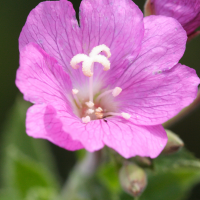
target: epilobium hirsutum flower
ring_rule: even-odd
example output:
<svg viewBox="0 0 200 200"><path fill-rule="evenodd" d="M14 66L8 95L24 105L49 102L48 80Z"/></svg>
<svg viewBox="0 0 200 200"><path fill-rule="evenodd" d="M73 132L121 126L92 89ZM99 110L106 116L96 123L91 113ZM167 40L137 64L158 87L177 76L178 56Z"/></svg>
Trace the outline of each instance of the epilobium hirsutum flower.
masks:
<svg viewBox="0 0 200 200"><path fill-rule="evenodd" d="M191 37L200 33L195 31L200 25L200 1L198 0L147 0L145 7L145 14L146 16L154 14L157 15L163 15L167 16L172 17L178 20L186 31L188 36Z"/></svg>
<svg viewBox="0 0 200 200"><path fill-rule="evenodd" d="M24 99L35 104L27 111L26 128L27 134L36 138L44 138L65 149L74 150L84 148L91 152L101 149L105 145L109 146L127 158L137 155L155 157L162 151L167 141L167 135L161 124L176 114L184 107L191 103L196 97L199 80L194 70L178 63L184 52L187 36L181 25L174 19L162 16L151 16L143 19L143 14L131 0L83 0L80 7L80 26L79 26L71 3L66 0L46 1L39 4L36 8L32 10L22 31L19 39L20 57L20 66L17 72L16 84L24 95Z"/></svg>

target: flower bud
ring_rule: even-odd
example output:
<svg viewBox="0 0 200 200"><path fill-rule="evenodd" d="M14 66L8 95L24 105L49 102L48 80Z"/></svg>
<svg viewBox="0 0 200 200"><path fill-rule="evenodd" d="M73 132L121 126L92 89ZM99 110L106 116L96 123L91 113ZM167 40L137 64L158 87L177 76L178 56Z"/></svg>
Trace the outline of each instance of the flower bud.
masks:
<svg viewBox="0 0 200 200"><path fill-rule="evenodd" d="M183 141L179 138L179 136L172 132L173 131L167 130L166 131L168 137L168 141L167 144L164 149L163 148L162 154L171 154L176 152L181 149L181 147L185 146L184 145Z"/></svg>
<svg viewBox="0 0 200 200"><path fill-rule="evenodd" d="M144 16L154 15L155 13L153 5L154 4L150 1L152 0L147 0L144 7Z"/></svg>
<svg viewBox="0 0 200 200"><path fill-rule="evenodd" d="M143 191L145 188L147 184L147 179L145 171L141 168L135 164L133 163L127 162L121 169L119 175L121 185L124 190L125 191L131 195L135 197L140 195Z"/></svg>

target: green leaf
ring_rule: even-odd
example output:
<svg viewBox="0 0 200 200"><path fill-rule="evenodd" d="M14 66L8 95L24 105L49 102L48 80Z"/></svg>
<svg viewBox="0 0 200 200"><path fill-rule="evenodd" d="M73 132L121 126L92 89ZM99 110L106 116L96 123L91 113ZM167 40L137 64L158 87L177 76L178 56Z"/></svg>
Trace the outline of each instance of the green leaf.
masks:
<svg viewBox="0 0 200 200"><path fill-rule="evenodd" d="M29 191L25 199L26 200L59 200L56 193L55 194L55 190L48 188L41 188L35 187L37 188L33 188L30 190Z"/></svg>
<svg viewBox="0 0 200 200"><path fill-rule="evenodd" d="M40 139L35 139L31 137L28 136L25 131L25 123L26 113L27 109L32 105L30 103L23 100L21 96L19 96L10 111L7 117L2 136L3 143L2 144L1 149L3 160L7 158L4 157L5 153L5 149L9 144L13 144L21 151L28 156L39 162L41 162L49 168L53 172L55 172L55 166L53 156L52 156L50 151L48 142L44 140Z"/></svg>
<svg viewBox="0 0 200 200"><path fill-rule="evenodd" d="M40 191L53 191L48 194L53 194L57 192L58 186L57 174L55 169L53 156L51 154L48 142L44 140L35 139L28 136L25 132L25 123L26 111L30 104L26 102L21 98L19 97L10 112L7 118L3 133L3 142L1 148L1 172L3 180L2 183L3 188L12 190L17 192L20 196L20 200L25 198L30 192L34 190L38 197L38 200L42 200L46 198L39 197L44 193ZM49 195L46 199L50 199Z"/></svg>
<svg viewBox="0 0 200 200"><path fill-rule="evenodd" d="M20 152L15 146L11 145L7 147L7 157L9 160L9 166L8 171L11 173L9 179L9 188L13 188L19 192L22 197L25 197L29 192L33 188L40 188L49 189L49 188L54 191L58 190L58 186L57 182L52 175L52 174L45 166L40 163L37 162L29 157Z"/></svg>
<svg viewBox="0 0 200 200"><path fill-rule="evenodd" d="M1 189L0 192L0 200L21 200L20 196L16 190L10 189Z"/></svg>
<svg viewBox="0 0 200 200"><path fill-rule="evenodd" d="M182 150L173 155L167 156L162 155L154 160L154 171L148 170L148 185L146 189L139 199L142 200L161 200L159 199L166 200L172 199L175 200L182 200L186 198L188 194L191 189L196 183L200 182L200 161L197 159L185 149Z"/></svg>
<svg viewBox="0 0 200 200"><path fill-rule="evenodd" d="M114 193L121 191L121 187L119 181L119 174L118 169L114 163L112 162L108 162L110 163L105 163L101 165L98 171L97 176L100 181L111 191Z"/></svg>

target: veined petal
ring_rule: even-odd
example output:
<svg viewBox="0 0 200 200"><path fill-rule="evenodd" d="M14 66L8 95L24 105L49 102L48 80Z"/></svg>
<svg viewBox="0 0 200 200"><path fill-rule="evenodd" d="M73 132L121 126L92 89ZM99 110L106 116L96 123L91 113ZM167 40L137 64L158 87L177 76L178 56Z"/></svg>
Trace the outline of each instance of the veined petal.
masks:
<svg viewBox="0 0 200 200"><path fill-rule="evenodd" d="M139 8L130 0L83 0L80 7L80 22L82 34L82 45L84 53L89 54L94 47L99 45L104 44L110 48L111 52L111 56L109 59L111 63L111 69L106 72L102 71L100 67L94 67L94 76L100 76L106 85L116 81L116 78L120 76L127 67L137 56L140 50L141 46L141 42L144 34L143 21L143 15Z"/></svg>
<svg viewBox="0 0 200 200"><path fill-rule="evenodd" d="M42 50L38 45L34 44L29 44L23 48L20 53L20 66L17 71L16 84L17 86L24 95L24 99L33 103L39 104L44 103L56 102L62 100L64 100L67 104L68 100L67 95L71 94L72 86L70 78L67 74L57 62L54 58L51 57Z"/></svg>
<svg viewBox="0 0 200 200"><path fill-rule="evenodd" d="M69 116L65 111L64 109L58 109L58 104L56 107L58 117L62 122L63 126L63 130L69 134L73 140L78 141L80 141L84 148L89 151L92 152L96 151L104 147L103 139L103 135L104 133L102 127L103 123L105 123L104 121L100 120L93 120L86 124L84 123L82 123L81 119L69 117Z"/></svg>
<svg viewBox="0 0 200 200"><path fill-rule="evenodd" d="M196 97L200 80L196 74L195 70L186 66L179 64L169 70L165 71L161 71L154 74L150 74L145 76L141 74L145 71L142 71L136 76L141 76L141 79L134 80L134 76L131 82L130 80L130 84L117 98L123 103L122 110L132 115L131 119L130 119L133 123L141 125L154 125L161 124L176 115L179 111L193 102Z"/></svg>
<svg viewBox="0 0 200 200"><path fill-rule="evenodd" d="M114 119L115 118L107 120L107 123L104 123L103 129L104 133L104 137L103 140L106 145L114 149L125 158L129 158L137 155L141 156L145 156L149 157L154 158L158 156L165 146L167 142L167 137L166 133L164 129L161 125L153 126L139 126L135 125L129 121L126 120Z"/></svg>
<svg viewBox="0 0 200 200"><path fill-rule="evenodd" d="M51 56L55 58L58 62L71 77L72 78L76 79L76 76L79 76L79 71L81 72L81 70L75 70L70 66L70 59L77 54L82 52L81 41L80 43L81 35L80 29L76 19L75 12L72 5L70 1L64 0L59 1L48 1L42 2L34 9L30 13L20 35L19 40L19 46L20 52L24 46L31 42L36 43L42 48Z"/></svg>
<svg viewBox="0 0 200 200"><path fill-rule="evenodd" d="M144 18L145 32L140 53L134 62L125 72L117 82L118 85L125 88L132 81L146 77L147 75L156 73L162 70L167 70L171 68L177 64L184 53L187 39L187 36L185 31L179 23L174 19L169 17L163 16L150 16Z"/></svg>
<svg viewBox="0 0 200 200"><path fill-rule="evenodd" d="M63 130L63 125L61 121L57 115L57 113L55 109L52 105L33 105L33 106L29 108L27 112L26 125L26 131L28 135L35 138L39 138L46 139L59 146L68 150L74 151L83 148L82 144L78 141L73 140L69 134ZM73 119L72 115L68 120Z"/></svg>
<svg viewBox="0 0 200 200"><path fill-rule="evenodd" d="M157 0L151 0L152 6L153 6L154 14L159 15L163 15L167 16L172 17L178 20L186 31L188 35L189 35L195 31L200 25L200 1L198 0L175 0L177 1L171 0L161 0L163 1Z"/></svg>

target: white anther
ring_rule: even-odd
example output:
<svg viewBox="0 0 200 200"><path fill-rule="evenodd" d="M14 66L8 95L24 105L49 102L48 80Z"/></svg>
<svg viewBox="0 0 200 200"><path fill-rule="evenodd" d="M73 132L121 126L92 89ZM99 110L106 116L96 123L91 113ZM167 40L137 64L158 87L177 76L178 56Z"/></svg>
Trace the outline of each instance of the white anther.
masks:
<svg viewBox="0 0 200 200"><path fill-rule="evenodd" d="M99 107L94 111L101 113L103 110L101 107Z"/></svg>
<svg viewBox="0 0 200 200"><path fill-rule="evenodd" d="M97 112L95 112L95 114L97 118L98 119L102 119L103 117L103 113Z"/></svg>
<svg viewBox="0 0 200 200"><path fill-rule="evenodd" d="M88 114L90 114L94 113L94 110L93 109L89 109L85 112Z"/></svg>
<svg viewBox="0 0 200 200"><path fill-rule="evenodd" d="M76 55L71 59L70 64L72 67L72 68L77 69L79 68L79 64L78 66L79 63L84 61L90 58L86 55L84 54L78 54Z"/></svg>
<svg viewBox="0 0 200 200"><path fill-rule="evenodd" d="M82 121L83 123L87 123L91 121L90 117L88 116L84 117L83 116Z"/></svg>
<svg viewBox="0 0 200 200"><path fill-rule="evenodd" d="M119 95L122 91L123 90L119 87L115 87L112 92L112 95L115 97Z"/></svg>
<svg viewBox="0 0 200 200"><path fill-rule="evenodd" d="M131 118L131 115L127 113L123 113L125 112L121 113L121 116L126 119L127 119L127 120Z"/></svg>
<svg viewBox="0 0 200 200"><path fill-rule="evenodd" d="M106 113L104 113L105 118L106 117L110 115L113 116L119 116L123 117L123 118L128 120L129 118L130 120L131 115L127 113L122 112L122 113L108 112Z"/></svg>
<svg viewBox="0 0 200 200"><path fill-rule="evenodd" d="M76 89L72 89L72 93L75 95L80 91Z"/></svg>
<svg viewBox="0 0 200 200"><path fill-rule="evenodd" d="M97 46L93 48L89 55L91 57L95 56L96 55L97 55L103 51L106 55L108 59L111 55L110 49L105 45L103 44L98 46Z"/></svg>
<svg viewBox="0 0 200 200"><path fill-rule="evenodd" d="M85 103L89 108L92 108L94 105L94 103L90 101Z"/></svg>

